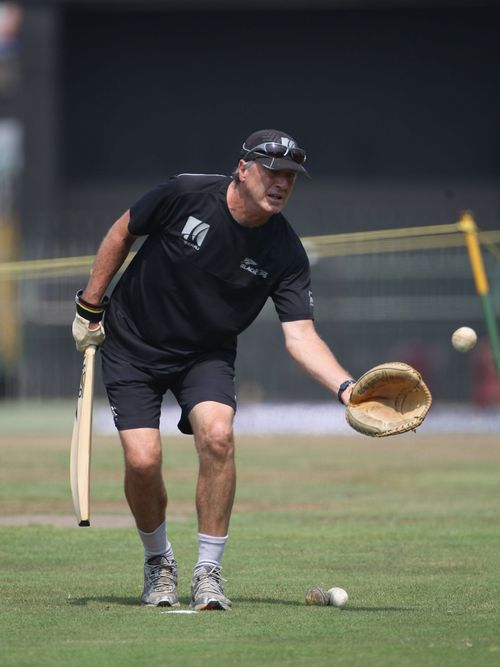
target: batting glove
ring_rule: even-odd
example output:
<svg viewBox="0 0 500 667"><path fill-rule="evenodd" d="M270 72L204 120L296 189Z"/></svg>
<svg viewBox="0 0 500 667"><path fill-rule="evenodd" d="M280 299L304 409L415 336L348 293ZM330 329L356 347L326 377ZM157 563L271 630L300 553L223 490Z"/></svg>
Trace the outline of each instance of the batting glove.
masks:
<svg viewBox="0 0 500 667"><path fill-rule="evenodd" d="M101 321L109 302L107 297L99 304L92 304L82 299L83 290L79 290L76 295L75 300L77 313L72 325L72 332L76 345L77 351L82 352L91 345L99 346L105 341L105 331ZM91 323L98 326L90 328Z"/></svg>

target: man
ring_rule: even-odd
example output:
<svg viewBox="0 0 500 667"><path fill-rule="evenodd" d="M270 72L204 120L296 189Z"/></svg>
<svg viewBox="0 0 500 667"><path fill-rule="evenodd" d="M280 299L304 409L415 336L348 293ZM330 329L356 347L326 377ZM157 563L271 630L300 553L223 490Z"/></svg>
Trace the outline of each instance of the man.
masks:
<svg viewBox="0 0 500 667"><path fill-rule="evenodd" d="M281 213L292 192L297 174L306 174L305 153L286 132L263 129L246 138L234 176L179 174L145 195L113 224L99 248L87 287L78 293L73 333L79 352L90 344L102 345L103 379L125 455L125 493L145 550L143 605L178 606L176 561L167 534L166 517L167 495L161 468L162 458L159 425L162 396L171 389L181 408L180 432L193 435L200 463L196 493L199 551L191 585L191 606L196 610L216 609L229 610L232 604L222 588L221 565L235 493L236 475L234 459L233 419L235 414L234 369L237 336L250 325L271 296L281 322L286 348L294 360L308 373L338 396L340 402L347 402L353 381L315 331L308 260L301 242ZM136 239L148 236L108 299L103 295ZM106 336L101 320L106 310Z"/></svg>

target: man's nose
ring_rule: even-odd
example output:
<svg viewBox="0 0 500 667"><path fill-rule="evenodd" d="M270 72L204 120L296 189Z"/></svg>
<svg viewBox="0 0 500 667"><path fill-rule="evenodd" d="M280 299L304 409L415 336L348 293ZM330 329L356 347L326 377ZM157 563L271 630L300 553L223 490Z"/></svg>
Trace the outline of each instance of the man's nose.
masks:
<svg viewBox="0 0 500 667"><path fill-rule="evenodd" d="M280 186L280 187L287 188L293 181L293 176L286 174L287 173L278 172L276 175L276 184Z"/></svg>

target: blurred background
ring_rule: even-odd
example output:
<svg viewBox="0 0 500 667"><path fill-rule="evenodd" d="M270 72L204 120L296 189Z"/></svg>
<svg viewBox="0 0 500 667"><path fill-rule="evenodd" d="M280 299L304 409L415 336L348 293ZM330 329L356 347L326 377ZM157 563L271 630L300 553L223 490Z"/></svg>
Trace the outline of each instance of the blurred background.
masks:
<svg viewBox="0 0 500 667"><path fill-rule="evenodd" d="M307 151L311 181L300 181L285 213L300 236L357 234L341 251L311 252L317 328L339 359L356 376L376 363L399 358L422 371L438 403L490 408L500 405L500 388L464 241L431 234L424 248L408 239L404 248L387 242L375 247L367 242L371 233L454 224L465 209L470 211L488 243L482 248L495 316L500 313L500 10L497 2L326 0L113 1L41 0L34 2L0 2L0 262L6 270L0 275L1 332L0 339L0 399L6 404L32 399L74 400L82 364L70 334L75 292L87 282L88 266L44 273L36 270L37 261L93 255L108 226L143 193L172 174L184 172L229 173L236 164L243 139L257 128L272 127L290 132ZM241 338L237 370L240 403L330 401L328 393L296 368L283 350L281 329L271 304ZM463 324L477 329L479 345L468 355L456 353L449 344L452 331ZM16 273L13 262L34 260ZM98 379L97 397L105 399Z"/></svg>

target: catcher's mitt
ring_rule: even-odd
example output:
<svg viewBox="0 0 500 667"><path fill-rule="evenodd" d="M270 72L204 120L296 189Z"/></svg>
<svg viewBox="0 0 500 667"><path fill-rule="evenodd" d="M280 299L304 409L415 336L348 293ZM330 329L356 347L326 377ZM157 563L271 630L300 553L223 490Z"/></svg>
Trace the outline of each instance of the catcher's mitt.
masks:
<svg viewBox="0 0 500 667"><path fill-rule="evenodd" d="M375 437L381 437L393 435L416 429L422 423L432 404L432 396L419 372L404 362L387 362L374 367L361 376L354 385L349 403L346 408L346 418L351 427L364 434Z"/></svg>

